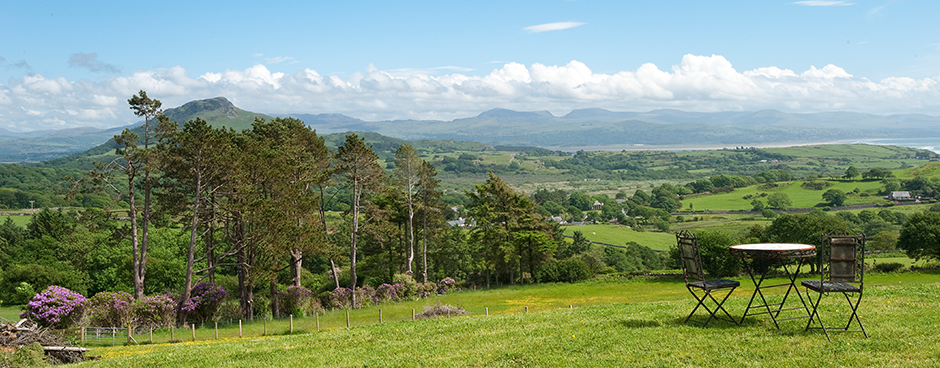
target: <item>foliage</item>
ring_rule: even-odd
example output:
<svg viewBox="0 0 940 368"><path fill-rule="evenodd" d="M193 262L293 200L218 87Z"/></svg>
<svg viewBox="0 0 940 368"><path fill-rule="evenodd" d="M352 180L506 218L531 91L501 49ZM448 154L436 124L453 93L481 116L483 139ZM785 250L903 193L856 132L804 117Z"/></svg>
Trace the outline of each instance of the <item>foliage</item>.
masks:
<svg viewBox="0 0 940 368"><path fill-rule="evenodd" d="M86 312L91 326L102 327L125 327L133 321L134 317L134 312L133 305L134 299L129 293L123 292L99 292L89 299Z"/></svg>
<svg viewBox="0 0 940 368"><path fill-rule="evenodd" d="M41 367L50 366L44 351L44 347L37 341L9 352L0 352L0 366L5 367Z"/></svg>
<svg viewBox="0 0 940 368"><path fill-rule="evenodd" d="M697 235L700 248L703 270L712 277L727 277L737 275L741 270L742 265L740 259L730 255L729 247L739 242L733 235L720 231L705 231Z"/></svg>
<svg viewBox="0 0 940 368"><path fill-rule="evenodd" d="M312 310L311 305L311 301L312 291L301 286L291 286L277 292L277 296L281 309L282 313L289 315L299 316L304 316Z"/></svg>
<svg viewBox="0 0 940 368"><path fill-rule="evenodd" d="M935 259L940 259L940 212L922 212L913 215L909 219L901 228L900 234L897 244L898 248L906 251L909 256L916 259L926 258Z"/></svg>
<svg viewBox="0 0 940 368"><path fill-rule="evenodd" d="M37 294L27 303L25 312L21 313L20 316L33 321L41 326L59 329L67 328L80 322L85 311L87 299L80 294L59 286L52 285L42 292Z"/></svg>
<svg viewBox="0 0 940 368"><path fill-rule="evenodd" d="M210 282L205 282L197 284L193 287L191 297L180 304L180 310L186 313L187 318L191 318L202 323L209 321L215 318L218 310L226 296L226 292L222 287Z"/></svg>
<svg viewBox="0 0 940 368"><path fill-rule="evenodd" d="M893 250L897 248L898 237L896 233L892 231L881 231L866 239L866 251Z"/></svg>
<svg viewBox="0 0 940 368"><path fill-rule="evenodd" d="M894 262L887 262L883 263L878 263L873 266L874 270L880 272L888 273L892 272L896 272L903 269L904 265L900 263Z"/></svg>
<svg viewBox="0 0 940 368"><path fill-rule="evenodd" d="M792 203L788 195L780 192L775 192L777 193L770 194L767 199L767 205L772 208L784 210L788 209L792 207Z"/></svg>
<svg viewBox="0 0 940 368"><path fill-rule="evenodd" d="M132 307L136 325L148 327L168 327L175 324L175 314L176 302L168 295L163 294L159 295L147 296L134 300Z"/></svg>
<svg viewBox="0 0 940 368"><path fill-rule="evenodd" d="M830 189L822 194L822 199L826 201L829 205L834 206L842 206L846 199L846 195L843 191L836 189Z"/></svg>
<svg viewBox="0 0 940 368"><path fill-rule="evenodd" d="M577 257L573 257L560 261L551 261L542 265L536 273L536 280L539 282L576 282L590 278L593 274L590 268L584 261Z"/></svg>

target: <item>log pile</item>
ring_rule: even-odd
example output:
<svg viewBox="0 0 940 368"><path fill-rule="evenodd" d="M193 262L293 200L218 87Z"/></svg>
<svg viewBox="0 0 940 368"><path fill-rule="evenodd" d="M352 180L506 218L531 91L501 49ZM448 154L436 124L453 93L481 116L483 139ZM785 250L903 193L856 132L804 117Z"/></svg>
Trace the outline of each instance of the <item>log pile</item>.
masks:
<svg viewBox="0 0 940 368"><path fill-rule="evenodd" d="M53 364L62 364L79 362L90 359L85 353L88 349L81 347L69 346L68 342L52 330L40 327L25 319L15 323L0 323L0 351L9 353L30 344L35 343L42 345L49 362Z"/></svg>

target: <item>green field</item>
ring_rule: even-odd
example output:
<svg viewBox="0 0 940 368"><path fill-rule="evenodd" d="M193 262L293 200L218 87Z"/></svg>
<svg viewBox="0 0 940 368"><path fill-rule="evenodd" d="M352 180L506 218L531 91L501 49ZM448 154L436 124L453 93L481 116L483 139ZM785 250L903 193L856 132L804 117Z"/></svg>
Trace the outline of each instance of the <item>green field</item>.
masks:
<svg viewBox="0 0 940 368"><path fill-rule="evenodd" d="M624 245L628 242L634 242L652 249L664 251L669 249L676 241L675 235L671 233L655 232L637 232L626 226L618 225L588 225L570 226L564 227L565 231L564 235L570 236L576 231L580 231L585 238L591 241L619 245Z"/></svg>
<svg viewBox="0 0 940 368"><path fill-rule="evenodd" d="M739 366L819 367L826 366L940 366L940 342L935 337L935 326L940 322L939 307L940 275L934 273L868 274L865 294L859 312L870 338L857 334L836 334L830 343L820 331L804 331L805 320L783 321L778 331L765 316L751 316L740 326L717 320L704 329L682 321L695 304L680 280L659 278L611 279L578 283L523 286L485 291L466 291L415 302L383 305L386 323L378 324L377 306L353 311L352 321L371 320L364 324L354 323L352 328L344 328L345 312L329 312L321 318L322 331L316 332L314 318L295 319L295 334L287 334L287 321L268 322L268 330L273 336L258 337L259 322L251 325L252 331L239 339L236 328L223 328L217 341L211 328L198 328L196 341L191 341L191 331L177 331L179 343L92 348L92 353L103 358L83 365L113 367L160 365L170 367L301 366L598 366L697 366L716 367ZM471 315L410 322L410 307L439 303L463 306ZM742 284L725 306L739 318L753 290L750 280L739 279ZM824 299L823 318L834 323L846 316L845 301L834 295Z"/></svg>
<svg viewBox="0 0 940 368"><path fill-rule="evenodd" d="M29 222L33 216L27 215L0 215L0 223L6 222L7 217L8 218L12 219L15 224L25 227Z"/></svg>

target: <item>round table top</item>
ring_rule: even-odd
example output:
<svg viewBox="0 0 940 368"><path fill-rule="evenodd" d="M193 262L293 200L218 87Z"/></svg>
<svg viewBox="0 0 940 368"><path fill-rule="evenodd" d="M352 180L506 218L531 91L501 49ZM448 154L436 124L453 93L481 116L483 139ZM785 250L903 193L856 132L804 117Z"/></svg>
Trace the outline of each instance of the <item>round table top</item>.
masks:
<svg viewBox="0 0 940 368"><path fill-rule="evenodd" d="M776 251L780 252L791 251L804 251L816 249L815 245L806 244L784 243L756 243L754 244L741 244L730 246L731 250L748 251Z"/></svg>

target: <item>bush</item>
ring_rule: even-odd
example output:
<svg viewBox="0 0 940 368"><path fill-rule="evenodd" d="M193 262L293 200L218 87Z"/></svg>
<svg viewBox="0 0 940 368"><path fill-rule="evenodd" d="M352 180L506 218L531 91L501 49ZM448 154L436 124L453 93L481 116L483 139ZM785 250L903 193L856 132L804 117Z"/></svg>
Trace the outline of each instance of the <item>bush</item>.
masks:
<svg viewBox="0 0 940 368"><path fill-rule="evenodd" d="M204 323L216 317L216 313L225 299L226 293L222 287L210 282L204 282L193 287L190 299L184 302L180 309L189 319L195 320Z"/></svg>
<svg viewBox="0 0 940 368"><path fill-rule="evenodd" d="M418 287L417 282L410 275L398 273L393 276L393 283L402 285L402 289L403 293L399 292L399 297L402 299L411 298L416 294Z"/></svg>
<svg viewBox="0 0 940 368"><path fill-rule="evenodd" d="M419 298L426 298L437 294L438 288L437 284L431 282L426 283L418 283L417 291L415 295Z"/></svg>
<svg viewBox="0 0 940 368"><path fill-rule="evenodd" d="M718 231L705 231L698 235L698 240L700 248L703 270L712 277L722 277L735 276L740 272L742 265L740 259L730 255L729 247L737 243L736 239L730 234Z"/></svg>
<svg viewBox="0 0 940 368"><path fill-rule="evenodd" d="M311 309L311 301L312 291L303 287L291 286L283 290L278 290L277 297L282 309L282 312L289 315L300 316L305 316Z"/></svg>
<svg viewBox="0 0 940 368"><path fill-rule="evenodd" d="M443 294L456 291L458 288L457 282L453 278L447 277L442 279L438 286L438 293Z"/></svg>
<svg viewBox="0 0 940 368"><path fill-rule="evenodd" d="M60 286L52 285L42 292L35 295L26 305L26 311L20 314L20 317L31 320L44 327L49 327L59 329L64 329L80 322L83 316L87 299L82 295Z"/></svg>
<svg viewBox="0 0 940 368"><path fill-rule="evenodd" d="M134 311L132 307L134 300L132 296L126 292L99 292L88 300L87 312L89 317L89 325L99 327L125 327L132 322L134 315Z"/></svg>
<svg viewBox="0 0 940 368"><path fill-rule="evenodd" d="M169 295L163 294L162 295L146 296L133 301L132 307L133 311L134 321L136 325L147 327L168 327L174 325L175 321L175 313L176 303Z"/></svg>
<svg viewBox="0 0 940 368"><path fill-rule="evenodd" d="M404 293L404 286L398 283L392 284L385 283L376 288L376 297L379 303L383 302L394 301L399 301L403 297L399 296Z"/></svg>
<svg viewBox="0 0 940 368"><path fill-rule="evenodd" d="M882 263L874 265L874 270L879 272L888 273L897 271L903 268L903 264L894 262L887 263Z"/></svg>
<svg viewBox="0 0 940 368"><path fill-rule="evenodd" d="M546 263L541 266L536 274L537 281L542 282L574 282L589 279L593 274L589 266L583 261L576 257L571 257L560 262L556 261Z"/></svg>

